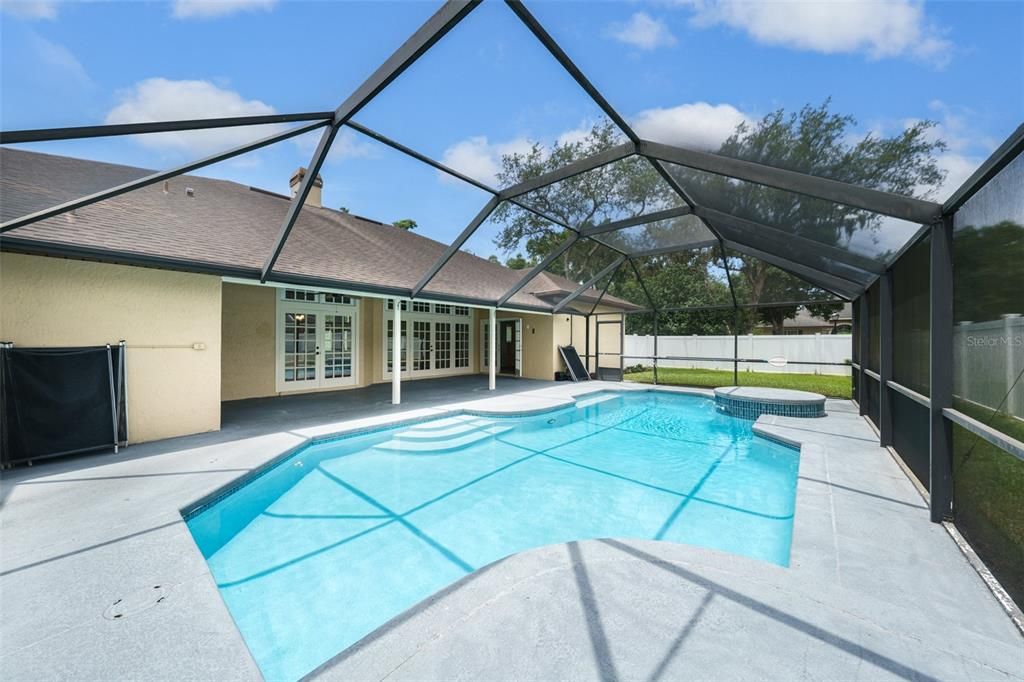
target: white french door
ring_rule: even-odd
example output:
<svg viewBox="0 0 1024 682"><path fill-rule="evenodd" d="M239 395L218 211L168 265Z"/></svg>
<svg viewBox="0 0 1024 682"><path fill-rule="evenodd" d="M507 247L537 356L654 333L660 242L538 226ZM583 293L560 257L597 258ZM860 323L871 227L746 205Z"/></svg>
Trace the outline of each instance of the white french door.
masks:
<svg viewBox="0 0 1024 682"><path fill-rule="evenodd" d="M403 377L413 378L467 373L471 371L470 363L472 341L470 331L471 315L469 309L443 304L416 303L418 307L408 313L403 301L401 320L400 343L401 372ZM392 353L394 338L392 302L385 307L384 333L384 378L390 378L392 374Z"/></svg>
<svg viewBox="0 0 1024 682"><path fill-rule="evenodd" d="M281 301L277 308L277 366L276 387L278 392L295 391L349 386L356 383L356 327L357 318L355 306L343 306L298 304Z"/></svg>

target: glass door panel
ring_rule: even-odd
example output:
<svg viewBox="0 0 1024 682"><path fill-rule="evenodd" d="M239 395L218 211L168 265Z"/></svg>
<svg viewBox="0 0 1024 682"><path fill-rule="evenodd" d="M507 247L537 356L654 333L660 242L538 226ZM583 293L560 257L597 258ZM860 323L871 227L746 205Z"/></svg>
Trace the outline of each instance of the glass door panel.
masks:
<svg viewBox="0 0 1024 682"><path fill-rule="evenodd" d="M432 364L431 360L432 352L432 321L414 320L413 325L412 352L413 352L412 366L413 372L422 371L428 371L432 369Z"/></svg>
<svg viewBox="0 0 1024 682"><path fill-rule="evenodd" d="M390 319L387 322L386 366L386 371L389 375L393 370L393 331L394 321ZM402 320L400 326L401 330L400 334L401 338L400 343L400 371L403 373L407 371L407 322Z"/></svg>
<svg viewBox="0 0 1024 682"><path fill-rule="evenodd" d="M317 331L318 315L314 313L287 311L283 313L284 335L284 363L283 380L288 388L296 388L314 386L318 383L317 372Z"/></svg>
<svg viewBox="0 0 1024 682"><path fill-rule="evenodd" d="M448 322L436 322L435 327L435 369L442 370L446 370L451 368L451 352L452 348L451 344L452 324Z"/></svg>
<svg viewBox="0 0 1024 682"><path fill-rule="evenodd" d="M338 314L328 314L324 316L324 327L322 335L323 379L323 385L339 385L352 383L354 379L353 364L354 340L354 319L352 315Z"/></svg>

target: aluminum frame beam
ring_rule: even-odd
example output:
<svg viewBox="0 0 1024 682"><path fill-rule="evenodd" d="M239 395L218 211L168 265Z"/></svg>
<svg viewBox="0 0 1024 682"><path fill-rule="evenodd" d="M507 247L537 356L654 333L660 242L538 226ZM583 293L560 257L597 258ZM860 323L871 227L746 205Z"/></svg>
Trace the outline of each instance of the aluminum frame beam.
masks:
<svg viewBox="0 0 1024 682"><path fill-rule="evenodd" d="M635 146L631 141L608 149L599 153L571 163L557 169L503 189L499 193L500 198L504 200L510 200L536 190L635 155Z"/></svg>
<svg viewBox="0 0 1024 682"><path fill-rule="evenodd" d="M718 245L720 240L716 238L687 244L670 246L634 252L628 255L631 258L644 258L698 250Z"/></svg>
<svg viewBox="0 0 1024 682"><path fill-rule="evenodd" d="M552 313L558 313L587 290L593 287L595 283L599 281L611 272L616 269L626 260L626 256L619 256L613 261L590 279L580 285L572 292L556 304L552 309Z"/></svg>
<svg viewBox="0 0 1024 682"><path fill-rule="evenodd" d="M872 212L917 223L932 223L942 215L942 206L937 203L887 192L726 156L643 140L637 146L638 153L644 156L702 171L754 183L862 209Z"/></svg>
<svg viewBox="0 0 1024 682"><path fill-rule="evenodd" d="M39 221L138 189L247 153L328 125L327 121L317 121L279 133L167 170L157 172L129 182L22 216L0 224L0 234Z"/></svg>
<svg viewBox="0 0 1024 682"><path fill-rule="evenodd" d="M446 0L445 4L440 8L382 64L336 109L332 124L324 133L295 195L292 199L272 251L261 270L261 282L265 282L270 275L297 219L311 188L323 164L340 127L407 69L432 46L453 28L479 4L481 0Z"/></svg>
<svg viewBox="0 0 1024 682"><path fill-rule="evenodd" d="M953 218L951 214L933 225L930 246L930 338L929 377L929 495L930 517L933 522L941 522L951 515L953 510L953 446L952 425L943 414L944 408L953 408L953 325L954 319L953 296Z"/></svg>
<svg viewBox="0 0 1024 682"><path fill-rule="evenodd" d="M727 225L737 230L752 234L764 233L778 237L784 240L787 249L791 249L795 243L800 245L801 249L812 255L848 266L850 269L859 270L870 275L879 275L886 271L886 265L868 257L857 254L796 234L789 233L779 228L700 205L693 211L697 216L711 220L717 225Z"/></svg>
<svg viewBox="0 0 1024 682"><path fill-rule="evenodd" d="M502 307L517 293L544 270L580 239L578 233L573 233L563 241L561 245L552 251L540 262L536 265L524 276L505 294L498 300L497 307Z"/></svg>
<svg viewBox="0 0 1024 682"><path fill-rule="evenodd" d="M0 132L0 144L15 144L101 137L108 137L165 132L175 132L205 129L315 121L331 121L335 113L328 112L312 112L178 120L133 123L7 131Z"/></svg>
<svg viewBox="0 0 1024 682"><path fill-rule="evenodd" d="M877 276L842 263L838 263L815 253L808 253L799 242L777 241L769 234L744 232L735 229L730 225L718 225L723 239L748 246L776 256L801 263L824 274L844 280L858 287L867 287Z"/></svg>
<svg viewBox="0 0 1024 682"><path fill-rule="evenodd" d="M638 143L640 139L627 123L582 72L523 4L520 0L505 0L508 6L588 95L634 144Z"/></svg>
<svg viewBox="0 0 1024 682"><path fill-rule="evenodd" d="M448 245L443 253L412 289L412 297L415 298L429 283L433 278L448 262L483 222L487 220L501 202L499 196L493 196L469 223L452 243Z"/></svg>
<svg viewBox="0 0 1024 682"><path fill-rule="evenodd" d="M619 263L615 268L590 310L587 316L588 318L595 314L597 308L602 301L615 278L620 270L624 261ZM596 326L601 324L601 321L597 321ZM624 327L624 316L622 321ZM619 347L624 349L624 345ZM599 356L596 361L599 362ZM595 351L595 355L599 355Z"/></svg>
<svg viewBox="0 0 1024 682"><path fill-rule="evenodd" d="M581 235L587 237L612 232L631 227L646 225L665 220L691 214L693 211L688 205L659 211L601 224L579 230Z"/></svg>
<svg viewBox="0 0 1024 682"><path fill-rule="evenodd" d="M777 267L797 277L847 300L855 298L865 289L860 285L817 270L800 263L724 238L723 244L730 249L757 258Z"/></svg>
<svg viewBox="0 0 1024 682"><path fill-rule="evenodd" d="M494 196L500 194L499 190L464 174L376 131L351 120L344 125L378 142L409 156L438 170L473 186ZM511 199L507 201L551 223L574 232L578 232L577 228L569 225L560 219L541 211L518 199Z"/></svg>
<svg viewBox="0 0 1024 682"><path fill-rule="evenodd" d="M635 262L631 257L628 261L640 286L652 309L656 316L658 312L658 307L655 303L653 298L650 294Z"/></svg>

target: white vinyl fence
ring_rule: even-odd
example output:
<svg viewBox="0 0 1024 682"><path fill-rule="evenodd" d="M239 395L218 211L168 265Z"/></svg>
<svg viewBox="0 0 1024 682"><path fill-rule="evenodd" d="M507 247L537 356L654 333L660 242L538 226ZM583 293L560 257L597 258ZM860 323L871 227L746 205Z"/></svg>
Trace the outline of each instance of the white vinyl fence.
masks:
<svg viewBox="0 0 1024 682"><path fill-rule="evenodd" d="M739 363L739 371L844 375L849 377L852 369L848 366L821 364L791 364L795 362L806 363L849 363L852 353L852 338L850 334L832 335L745 335L738 338L738 357L742 359L772 360L771 364L765 362ZM701 368L731 370L733 366L734 336L658 336L658 357L723 358L719 361L671 360L658 359L658 367ZM650 367L653 361L645 358L654 355L654 336L626 335L624 362L626 366L641 364Z"/></svg>
<svg viewBox="0 0 1024 682"><path fill-rule="evenodd" d="M1017 315L1007 315L1003 319L983 322L961 322L954 327L953 347L954 357L954 393L958 396L994 409L1001 406L1001 411L1024 418L1024 379L1017 382L1011 393L1007 395L1024 368L1024 317Z"/></svg>

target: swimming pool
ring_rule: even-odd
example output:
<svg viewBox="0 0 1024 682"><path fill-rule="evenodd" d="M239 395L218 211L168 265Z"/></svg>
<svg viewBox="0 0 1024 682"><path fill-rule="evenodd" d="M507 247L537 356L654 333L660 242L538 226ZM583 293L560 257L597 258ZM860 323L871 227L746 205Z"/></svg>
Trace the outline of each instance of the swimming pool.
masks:
<svg viewBox="0 0 1024 682"><path fill-rule="evenodd" d="M213 574L223 598L264 675L269 680L293 680L305 674L411 606L467 574L505 556L534 547L573 540L608 537L656 539L710 547L784 565L788 564L799 457L797 451L753 435L750 422L718 413L711 399L653 391L595 394L566 409L532 417L492 418L463 415L309 445L241 488L188 518L188 525Z"/></svg>

